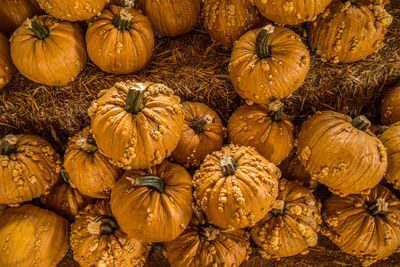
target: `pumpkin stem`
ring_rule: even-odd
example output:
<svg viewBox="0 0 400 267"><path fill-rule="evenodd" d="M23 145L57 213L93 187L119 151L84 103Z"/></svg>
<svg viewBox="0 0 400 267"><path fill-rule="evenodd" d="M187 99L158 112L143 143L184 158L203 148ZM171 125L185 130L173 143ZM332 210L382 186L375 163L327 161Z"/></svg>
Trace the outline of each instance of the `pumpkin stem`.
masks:
<svg viewBox="0 0 400 267"><path fill-rule="evenodd" d="M116 229L120 228L119 227L116 221L113 217L105 215L100 215L96 217L88 224L87 229L90 234L103 235L110 235L114 233Z"/></svg>
<svg viewBox="0 0 400 267"><path fill-rule="evenodd" d="M224 175L225 176L234 175L236 171L237 165L232 156L228 155L224 155L220 162L221 169Z"/></svg>
<svg viewBox="0 0 400 267"><path fill-rule="evenodd" d="M60 171L60 174L64 182L69 183L70 179L69 175L65 169L63 167Z"/></svg>
<svg viewBox="0 0 400 267"><path fill-rule="evenodd" d="M269 46L268 42L270 37L274 31L274 26L270 25L266 25L268 26L263 27L257 36L255 45L256 55L261 59L267 58L271 56L270 46Z"/></svg>
<svg viewBox="0 0 400 267"><path fill-rule="evenodd" d="M1 142L0 147L0 155L7 155L11 154L16 153L17 136L16 138L16 136L12 134L9 134L5 136Z"/></svg>
<svg viewBox="0 0 400 267"><path fill-rule="evenodd" d="M160 193L164 193L165 184L163 180L158 176L154 175L143 175L132 178L130 177L126 177L126 179L130 180L133 186L135 187L146 186Z"/></svg>
<svg viewBox="0 0 400 267"><path fill-rule="evenodd" d="M344 0L344 2L348 2L347 1L351 3L352 4L356 4L357 0Z"/></svg>
<svg viewBox="0 0 400 267"><path fill-rule="evenodd" d="M204 115L198 118L194 118L189 126L190 127L194 130L196 134L200 134L200 133L204 132L205 128L205 127L207 124L212 122L212 120L211 116L207 115Z"/></svg>
<svg viewBox="0 0 400 267"><path fill-rule="evenodd" d="M119 11L119 12L114 18L112 22L115 27L119 30L129 30L132 26L131 20L133 19L132 15L127 12L124 8Z"/></svg>
<svg viewBox="0 0 400 267"><path fill-rule="evenodd" d="M366 131L371 126L371 122L363 115L361 115L357 117L350 122L352 125L354 127L362 131Z"/></svg>
<svg viewBox="0 0 400 267"><path fill-rule="evenodd" d="M145 90L146 88L144 84L140 83L136 83L130 88L128 92L126 101L125 110L129 112L134 114L138 114L144 107L143 101Z"/></svg>
<svg viewBox="0 0 400 267"><path fill-rule="evenodd" d="M219 232L219 230L211 226L207 225L202 225L204 226L200 226L199 229L198 234L199 232L199 239L202 240L211 241L215 240L218 236Z"/></svg>
<svg viewBox="0 0 400 267"><path fill-rule="evenodd" d="M372 201L367 204L368 206L369 213L373 216L381 216L385 214L385 213L389 211L388 207L388 203L382 198L378 198L378 199Z"/></svg>
<svg viewBox="0 0 400 267"><path fill-rule="evenodd" d="M95 140L92 136L82 136L84 137L80 137L76 142L76 145L78 145L81 151L87 152L87 153L91 154L97 151L98 149Z"/></svg>
<svg viewBox="0 0 400 267"><path fill-rule="evenodd" d="M30 29L34 34L34 36L40 40L42 40L46 38L49 34L49 31L47 27L41 24L35 20L33 19L27 19L28 21L28 29Z"/></svg>
<svg viewBox="0 0 400 267"><path fill-rule="evenodd" d="M282 200L276 200L274 203L270 212L274 215L276 216L279 215L284 215L285 206L285 202Z"/></svg>
<svg viewBox="0 0 400 267"><path fill-rule="evenodd" d="M273 100L269 105L270 112L269 113L270 118L274 121L277 122L281 121L283 112L284 110L284 104L279 100Z"/></svg>

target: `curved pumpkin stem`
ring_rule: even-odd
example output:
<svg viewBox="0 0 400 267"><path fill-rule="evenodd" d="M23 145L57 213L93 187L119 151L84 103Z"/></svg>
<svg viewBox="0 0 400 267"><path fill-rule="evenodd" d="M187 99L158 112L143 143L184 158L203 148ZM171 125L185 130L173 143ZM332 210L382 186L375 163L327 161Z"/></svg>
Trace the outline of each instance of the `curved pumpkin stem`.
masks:
<svg viewBox="0 0 400 267"><path fill-rule="evenodd" d="M270 118L274 121L277 122L281 121L283 112L284 110L284 104L279 100L273 100L269 105L270 112L269 113Z"/></svg>
<svg viewBox="0 0 400 267"><path fill-rule="evenodd" d="M60 174L64 182L69 183L70 179L69 175L65 169L63 167L60 171Z"/></svg>
<svg viewBox="0 0 400 267"><path fill-rule="evenodd" d="M352 125L354 127L362 131L366 131L371 126L371 122L363 115L361 115L357 117L350 122Z"/></svg>
<svg viewBox="0 0 400 267"><path fill-rule="evenodd" d="M236 163L232 157L233 156L228 155L224 155L220 162L221 169L224 175L225 176L234 175L236 171L237 166Z"/></svg>
<svg viewBox="0 0 400 267"><path fill-rule="evenodd" d="M270 25L266 25L268 26L263 27L259 33L258 34L256 40L255 48L257 56L261 59L267 58L271 56L270 46L268 44L269 39L272 34L274 31L274 26Z"/></svg>
<svg viewBox="0 0 400 267"><path fill-rule="evenodd" d="M160 193L162 193L164 192L165 184L163 180L158 176L154 175L141 175L143 176L138 176L134 178L126 177L127 179L131 181L132 185L135 187L146 186Z"/></svg>
<svg viewBox="0 0 400 267"><path fill-rule="evenodd" d="M144 95L146 87L142 84L140 83L136 83L130 88L128 92L126 101L125 110L129 112L134 114L138 114L144 107L143 102Z"/></svg>
<svg viewBox="0 0 400 267"><path fill-rule="evenodd" d="M385 214L385 213L389 211L388 207L388 203L382 198L378 198L378 199L372 201L368 203L368 209L369 213L373 216L381 216Z"/></svg>
<svg viewBox="0 0 400 267"><path fill-rule="evenodd" d="M129 30L132 26L131 19L132 21L132 15L128 13L125 9L121 9L117 15L114 18L112 22L115 27L119 30Z"/></svg>
<svg viewBox="0 0 400 267"><path fill-rule="evenodd" d="M87 228L89 233L91 234L110 235L114 233L116 229L120 228L119 227L115 219L112 217L105 215L100 215L96 217L88 224Z"/></svg>
<svg viewBox="0 0 400 267"><path fill-rule="evenodd" d="M284 215L285 207L285 202L282 200L276 200L274 203L272 208L270 212L274 215L276 216L279 215Z"/></svg>
<svg viewBox="0 0 400 267"><path fill-rule="evenodd" d="M11 154L16 153L17 136L16 138L16 136L12 134L7 134L2 140L0 146L0 155L7 155Z"/></svg>
<svg viewBox="0 0 400 267"><path fill-rule="evenodd" d="M200 134L200 133L204 132L205 128L206 125L212 121L213 120L209 117L211 116L204 115L198 118L193 119L190 125L188 126L191 128L195 131L196 134Z"/></svg>
<svg viewBox="0 0 400 267"><path fill-rule="evenodd" d="M76 142L76 145L78 145L81 151L87 152L87 153L91 154L97 151L98 149L97 145L94 138L91 136L82 136L84 137L80 137Z"/></svg>
<svg viewBox="0 0 400 267"><path fill-rule="evenodd" d="M33 19L28 19L28 29L29 29L33 32L35 37L41 40L45 39L49 34L49 31L47 27L41 24L35 20Z"/></svg>

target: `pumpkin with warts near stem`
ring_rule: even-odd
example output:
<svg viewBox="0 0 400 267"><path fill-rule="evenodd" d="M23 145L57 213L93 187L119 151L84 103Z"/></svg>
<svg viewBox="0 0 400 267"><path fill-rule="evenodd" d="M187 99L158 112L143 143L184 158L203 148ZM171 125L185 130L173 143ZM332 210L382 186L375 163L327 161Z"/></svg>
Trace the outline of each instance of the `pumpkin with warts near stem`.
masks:
<svg viewBox="0 0 400 267"><path fill-rule="evenodd" d="M244 105L237 108L228 121L228 129L229 141L240 146L250 146L255 147L257 151L269 161L277 165L281 163L289 154L293 148L294 142L293 125L285 113L283 113L284 105L280 100L274 100L269 104L269 108L263 105Z"/></svg>
<svg viewBox="0 0 400 267"><path fill-rule="evenodd" d="M82 266L143 266L146 261L147 256L151 246L133 237L128 237L126 233L122 232L112 214L110 205L108 200L100 200L95 203L87 206L79 213L74 223L71 224L70 240L71 248L74 254L73 258Z"/></svg>
<svg viewBox="0 0 400 267"><path fill-rule="evenodd" d="M15 68L10 55L10 44L8 39L0 32L0 89L2 88L9 83L12 78L12 77L15 72Z"/></svg>
<svg viewBox="0 0 400 267"><path fill-rule="evenodd" d="M93 17L102 11L106 4L110 0L87 0L83 1L63 0L36 0L39 4L41 8L45 10L45 12L56 18L61 20L72 21L78 21L87 20Z"/></svg>
<svg viewBox="0 0 400 267"><path fill-rule="evenodd" d="M381 101L381 105L380 110L381 120L384 125L390 125L400 121L400 82L393 87L388 91L385 93Z"/></svg>
<svg viewBox="0 0 400 267"><path fill-rule="evenodd" d="M26 77L32 81L50 86L59 86L74 81L85 65L87 58L83 34L81 28L76 24L64 21L60 21L50 16L45 15L28 19L15 31L10 40L11 44L10 47L12 59L17 69Z"/></svg>
<svg viewBox="0 0 400 267"><path fill-rule="evenodd" d="M281 174L278 168L263 157L252 147L231 145L222 147L221 151L216 151L208 155L195 173L192 184L194 189L193 195L197 205L200 207L207 217L210 223L225 229L238 229L252 226L266 215L269 211L278 194L278 180Z"/></svg>
<svg viewBox="0 0 400 267"><path fill-rule="evenodd" d="M143 83L139 83L128 81L116 83L114 86L107 90L100 91L97 100L93 101L88 113L91 118L91 124L93 136L101 153L110 158L110 162L118 167L128 170L135 169L142 169L159 164L174 150L178 143L183 126L183 116L179 97L175 96L173 90L164 85L149 82Z"/></svg>
<svg viewBox="0 0 400 267"><path fill-rule="evenodd" d="M198 102L182 102L182 108L184 119L184 126L177 146L171 155L172 160L185 166L186 168L199 166L204 159L206 155L218 150L222 147L223 141L226 133L226 129L223 124L217 113L206 105Z"/></svg>
<svg viewBox="0 0 400 267"><path fill-rule="evenodd" d="M0 145L0 204L15 205L25 202L49 193L50 189L57 181L59 177L61 161L59 156L50 144L45 140L37 136L24 134L17 135L9 134L2 138Z"/></svg>
<svg viewBox="0 0 400 267"><path fill-rule="evenodd" d="M101 154L92 135L89 127L86 127L69 139L68 145L64 157L64 167L69 175L71 187L76 188L84 195L94 198L108 198L112 187L122 174L123 170L116 167L108 162L108 158Z"/></svg>
<svg viewBox="0 0 400 267"><path fill-rule="evenodd" d="M283 27L268 25L265 27L249 31L240 37L233 48L228 69L231 81L236 92L249 103L266 104L276 99L281 99L288 96L301 86L308 72L310 64L310 57L309 52L299 36L291 30Z"/></svg>

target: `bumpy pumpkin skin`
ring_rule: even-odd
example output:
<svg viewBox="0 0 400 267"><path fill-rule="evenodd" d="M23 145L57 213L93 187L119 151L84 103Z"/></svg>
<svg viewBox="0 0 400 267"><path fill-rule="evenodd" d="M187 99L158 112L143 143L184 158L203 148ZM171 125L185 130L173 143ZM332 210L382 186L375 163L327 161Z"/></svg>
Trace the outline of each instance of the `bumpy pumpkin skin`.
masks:
<svg viewBox="0 0 400 267"><path fill-rule="evenodd" d="M370 190L378 184L383 177L387 167L387 153L381 141L373 134L369 130L363 131L356 128L350 123L352 120L349 116L331 111L319 112L302 124L298 139L297 154L302 164L314 179L327 186L333 193L342 195L363 193L368 194Z"/></svg>
<svg viewBox="0 0 400 267"><path fill-rule="evenodd" d="M111 189L115 182L121 177L123 170L109 163L108 158L101 154L97 148L96 144L89 144L90 140L93 140L90 127L86 127L69 139L68 145L64 157L64 167L68 174L70 179L69 182L73 188L77 188L84 195L94 198L108 198L111 192Z"/></svg>
<svg viewBox="0 0 400 267"><path fill-rule="evenodd" d="M2 88L9 83L12 78L12 77L15 72L15 68L10 55L10 44L8 39L0 32L0 89Z"/></svg>
<svg viewBox="0 0 400 267"><path fill-rule="evenodd" d="M45 10L49 14L56 18L61 20L74 21L80 21L89 19L93 17L102 11L105 5L108 0L87 0L83 1L67 0L37 0L41 8Z"/></svg>
<svg viewBox="0 0 400 267"><path fill-rule="evenodd" d="M324 204L322 210L322 217L326 227L322 229L322 233L326 236L344 252L355 256L359 258L363 266L369 265L380 259L383 259L400 249L400 229L398 219L400 216L400 202L388 189L381 185L379 185L372 189L370 195L349 195L345 197L340 197L336 195L332 195ZM377 200L382 201L383 211L381 215L372 215L373 213L382 209L369 210Z"/></svg>
<svg viewBox="0 0 400 267"><path fill-rule="evenodd" d="M182 108L184 119L184 124L178 145L171 154L172 160L185 166L186 168L199 166L207 155L221 148L223 143L226 132L226 129L223 124L217 113L206 105L198 102L182 102Z"/></svg>
<svg viewBox="0 0 400 267"><path fill-rule="evenodd" d="M150 59L152 55L154 46L154 38L151 24L147 17L143 16L140 11L129 7L124 8L112 6L103 10L100 16L96 17L92 23L90 23L86 34L86 41L89 58L101 69L106 72L116 74L126 74L138 71L143 68ZM124 17L120 23L126 23L130 25L125 27L113 22L116 16ZM116 26L125 28L119 29Z"/></svg>
<svg viewBox="0 0 400 267"><path fill-rule="evenodd" d="M400 81L399 83L389 90L383 97L381 103L380 112L381 116L381 120L384 125L390 125L400 121Z"/></svg>
<svg viewBox="0 0 400 267"><path fill-rule="evenodd" d="M10 47L12 59L17 69L25 76L32 81L50 86L59 86L74 81L83 68L86 63L87 57L82 29L76 24L65 21L61 21L49 16L33 17L33 20L39 23L47 28L49 32L48 36L41 40L37 38L32 30L32 19L26 20L14 33L10 40L11 44Z"/></svg>
<svg viewBox="0 0 400 267"><path fill-rule="evenodd" d="M187 171L181 166L165 160L161 164L145 170L134 170L125 172L119 181L118 180L114 186L111 193L111 205L112 211L122 230L131 236L147 242L158 242L171 241L182 233L190 221L192 214L192 197L191 178ZM147 186L133 185L138 181L138 177L144 175L154 175L159 176L165 185L162 193Z"/></svg>
<svg viewBox="0 0 400 267"><path fill-rule="evenodd" d="M298 181L289 181L282 178L279 182L279 195L272 210L260 221L256 225L250 229L251 237L259 247L260 254L265 258L277 258L294 256L300 253L303 254L308 253L308 247L312 247L316 245L318 240L319 225L322 221L320 213L321 204L315 199L311 191L307 188L299 185Z"/></svg>
<svg viewBox="0 0 400 267"><path fill-rule="evenodd" d="M334 0L326 9L318 18L318 19L309 25L308 34L310 46L320 56L322 61L328 61L332 63L336 63L341 62L346 63L355 62L363 59L382 48L384 36L387 31L387 27L392 23L392 17L385 10L383 5L377 0L378 4L374 4L372 0L356 0L356 4L351 4L350 1Z"/></svg>
<svg viewBox="0 0 400 267"><path fill-rule="evenodd" d="M0 266L13 266L20 267L43 266L50 266L55 267L62 259L66 253L69 247L68 237L69 233L69 222L64 218L51 211L45 210L30 204L25 204L17 208L8 208L0 218L0 246L2 249L0 260Z"/></svg>
<svg viewBox="0 0 400 267"><path fill-rule="evenodd" d="M231 55L230 62L228 67L230 78L236 92L243 98L258 104L267 104L274 99L281 99L288 96L298 88L303 82L309 69L310 59L309 51L301 40L299 35L287 28L276 26L268 25L263 28L251 30L244 34L240 38L235 44ZM256 54L256 39L262 29L264 29L271 34L267 43L270 48L270 52L271 56L261 59Z"/></svg>
<svg viewBox="0 0 400 267"><path fill-rule="evenodd" d="M143 266L145 262L150 249L150 245L139 240L133 237L128 237L126 233L122 232L118 227L112 214L109 202L108 200L99 200L94 204L90 204L83 209L78 215L75 222L71 224L70 242L72 250L74 254L74 258L82 267L97 266ZM94 221L97 216L109 216L113 221L115 227L111 228L109 232L105 233L100 230L101 220L96 224Z"/></svg>
<svg viewBox="0 0 400 267"><path fill-rule="evenodd" d="M37 136L21 134L23 135L15 135L16 139L16 151L9 154L0 152L0 204L14 205L20 203L25 202L49 193L51 187L55 184L59 177L61 161L59 156L47 141Z"/></svg>
<svg viewBox="0 0 400 267"><path fill-rule="evenodd" d="M274 202L278 194L278 180L281 174L278 168L263 157L252 147L238 146L231 144L207 156L196 172L193 178L193 185L194 191L193 195L197 205L201 208L206 215L210 223L225 229L238 229L252 226L261 219L269 212L271 204ZM233 174L223 172L225 156L232 157L235 163L233 167Z"/></svg>
<svg viewBox="0 0 400 267"><path fill-rule="evenodd" d="M156 84L148 82L144 84L127 81L124 83L117 83L110 89L101 91L98 96L98 99L94 101L88 111L91 121L92 132L101 153L110 158L110 162L118 167L128 170L133 169L142 169L159 164L174 150L178 143L183 126L183 115L180 103L180 98L174 95L174 91L162 84ZM125 107L128 90L134 86L145 88L143 102L144 108L136 115L127 111Z"/></svg>

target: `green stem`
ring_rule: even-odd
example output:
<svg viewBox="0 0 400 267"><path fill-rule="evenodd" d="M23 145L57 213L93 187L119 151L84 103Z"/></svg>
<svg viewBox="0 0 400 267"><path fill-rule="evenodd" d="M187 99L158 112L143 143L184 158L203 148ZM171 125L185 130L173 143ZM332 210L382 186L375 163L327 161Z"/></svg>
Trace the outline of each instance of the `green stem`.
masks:
<svg viewBox="0 0 400 267"><path fill-rule="evenodd" d="M113 217L105 215L99 215L92 220L89 225L91 224L93 225L94 224L98 225L99 223L99 231L98 229L99 234L104 235L110 235L114 233L116 229L120 228L119 227L116 221Z"/></svg>
<svg viewBox="0 0 400 267"><path fill-rule="evenodd" d="M233 156L228 155L224 155L220 162L221 169L224 175L225 176L234 175L236 171L237 166L236 163L232 157Z"/></svg>
<svg viewBox="0 0 400 267"><path fill-rule="evenodd" d="M371 126L371 122L363 115L361 115L357 117L350 122L352 125L354 127L362 131L366 131Z"/></svg>
<svg viewBox="0 0 400 267"><path fill-rule="evenodd" d="M344 0L344 2L348 2L347 1L351 3L352 4L356 4L357 0Z"/></svg>
<svg viewBox="0 0 400 267"><path fill-rule="evenodd" d="M160 193L162 193L164 192L165 184L163 180L158 176L154 175L141 175L143 176L138 176L132 179L129 179L134 187L146 186Z"/></svg>
<svg viewBox="0 0 400 267"><path fill-rule="evenodd" d="M70 179L70 178L67 172L63 167L60 172L62 178L64 182L69 183Z"/></svg>
<svg viewBox="0 0 400 267"><path fill-rule="evenodd" d="M283 112L284 110L284 104L279 100L273 100L269 105L270 112L269 113L270 118L274 121L277 122L281 121Z"/></svg>
<svg viewBox="0 0 400 267"><path fill-rule="evenodd" d="M258 34L256 40L255 48L256 50L256 55L261 59L267 58L271 56L270 46L269 46L268 42L270 37L272 33L266 29L263 28Z"/></svg>
<svg viewBox="0 0 400 267"><path fill-rule="evenodd" d="M123 8L114 18L112 22L115 27L119 30L128 30L132 27L131 20L127 17L126 12L127 11L122 12Z"/></svg>
<svg viewBox="0 0 400 267"><path fill-rule="evenodd" d="M41 24L35 20L33 19L29 19L30 24L29 29L33 32L35 37L41 40L45 39L49 34L49 31L47 27Z"/></svg>
<svg viewBox="0 0 400 267"><path fill-rule="evenodd" d="M80 137L76 142L77 145L79 146L80 150L88 153L91 154L97 151L98 149L97 145L94 138L91 136L82 136L84 137Z"/></svg>
<svg viewBox="0 0 400 267"><path fill-rule="evenodd" d="M0 155L7 155L11 154L16 153L17 136L16 138L16 136L12 134L9 134L5 136L1 142L0 147Z"/></svg>
<svg viewBox="0 0 400 267"><path fill-rule="evenodd" d="M368 209L369 213L373 216L381 216L388 212L388 204L383 198L379 198L377 199L372 201L368 203Z"/></svg>
<svg viewBox="0 0 400 267"><path fill-rule="evenodd" d="M138 114L144 107L143 100L145 91L145 87L141 84L134 84L129 90L127 96L125 108L125 110L129 112L134 114Z"/></svg>
<svg viewBox="0 0 400 267"><path fill-rule="evenodd" d="M200 133L204 132L205 127L209 122L209 120L207 120L206 116L202 116L198 118L194 118L189 126L191 128L195 131L196 134L200 134Z"/></svg>
<svg viewBox="0 0 400 267"><path fill-rule="evenodd" d="M285 202L282 200L276 200L274 203L272 208L270 212L274 215L276 216L279 215L284 215L285 207Z"/></svg>

